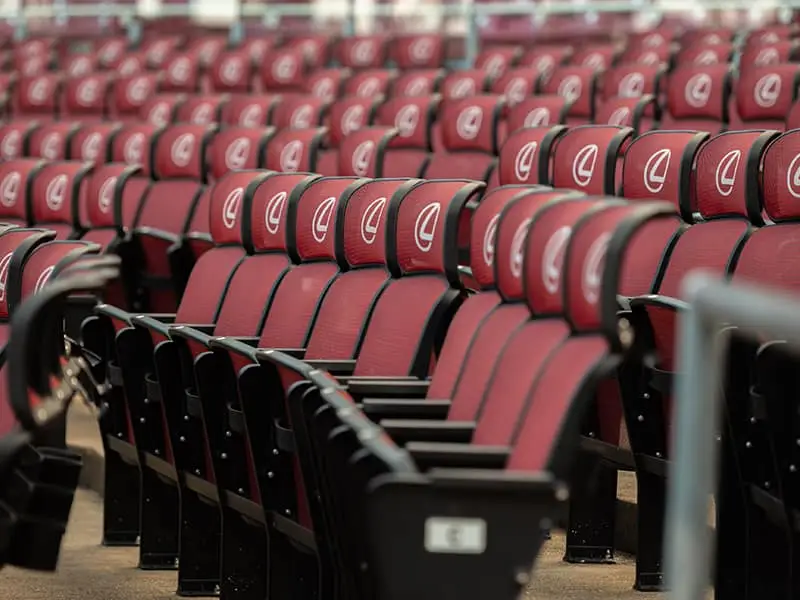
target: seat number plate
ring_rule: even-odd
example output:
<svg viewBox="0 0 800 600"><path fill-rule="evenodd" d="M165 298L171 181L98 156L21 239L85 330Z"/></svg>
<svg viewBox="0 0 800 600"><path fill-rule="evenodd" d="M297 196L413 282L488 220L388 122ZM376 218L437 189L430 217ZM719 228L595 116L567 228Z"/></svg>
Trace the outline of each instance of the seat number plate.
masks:
<svg viewBox="0 0 800 600"><path fill-rule="evenodd" d="M426 551L432 553L459 554L482 554L486 547L486 533L487 525L485 520L476 518L429 517L425 523L424 542Z"/></svg>

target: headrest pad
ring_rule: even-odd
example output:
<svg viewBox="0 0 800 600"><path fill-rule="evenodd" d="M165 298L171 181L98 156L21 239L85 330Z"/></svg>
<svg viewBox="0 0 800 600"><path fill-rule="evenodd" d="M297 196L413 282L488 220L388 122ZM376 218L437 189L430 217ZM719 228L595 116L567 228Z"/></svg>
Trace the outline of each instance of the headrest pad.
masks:
<svg viewBox="0 0 800 600"><path fill-rule="evenodd" d="M761 223L761 194L759 179L762 157L767 146L776 136L777 132L751 131L737 131L720 134L703 145L697 154L696 173L696 193L697 211L705 218L724 216L738 216L751 219L755 223ZM687 208L683 207L682 214L686 214Z"/></svg>
<svg viewBox="0 0 800 600"><path fill-rule="evenodd" d="M340 39L336 48L336 58L342 66L358 69L371 68L381 68L386 61L387 45L387 36L379 35L345 37Z"/></svg>
<svg viewBox="0 0 800 600"><path fill-rule="evenodd" d="M313 96L292 96L285 98L274 108L273 123L278 129L290 128L299 129L307 129L321 125L327 111L328 105L326 100Z"/></svg>
<svg viewBox="0 0 800 600"><path fill-rule="evenodd" d="M609 68L615 60L616 52L616 47L611 44L596 44L587 46L582 49L573 56L572 63L579 66L591 68L597 70L604 70Z"/></svg>
<svg viewBox="0 0 800 600"><path fill-rule="evenodd" d="M100 164L106 162L108 156L109 140L120 127L115 123L96 123L84 125L70 137L68 153L70 159Z"/></svg>
<svg viewBox="0 0 800 600"><path fill-rule="evenodd" d="M391 49L394 62L399 69L403 70L439 67L443 63L445 46L443 37L439 35L423 34L404 36L393 40Z"/></svg>
<svg viewBox="0 0 800 600"><path fill-rule="evenodd" d="M67 80L65 88L65 106L70 113L87 113L94 114L99 113L104 114L107 107L109 89L111 82L111 75L104 73L92 73L81 77Z"/></svg>
<svg viewBox="0 0 800 600"><path fill-rule="evenodd" d="M35 122L14 121L0 125L0 157L3 160L9 160L19 158L23 155L24 145L25 138L30 130L35 126Z"/></svg>
<svg viewBox="0 0 800 600"><path fill-rule="evenodd" d="M152 139L158 130L156 126L149 124L126 125L115 134L111 142L111 161L120 162L130 165L139 165L145 174L150 174Z"/></svg>
<svg viewBox="0 0 800 600"><path fill-rule="evenodd" d="M469 69L450 72L443 80L441 86L442 97L446 99L457 99L471 97L482 93L486 88L488 77L486 71L479 69Z"/></svg>
<svg viewBox="0 0 800 600"><path fill-rule="evenodd" d="M571 103L570 115L574 116L587 117L593 116L597 83L597 75L595 69L588 67L569 66L556 68L548 75L542 76L547 80L543 82L541 91L545 94L553 94L561 96Z"/></svg>
<svg viewBox="0 0 800 600"><path fill-rule="evenodd" d="M315 178L305 173L274 173L261 182L253 195L250 216L250 235L254 251L259 252L275 251L280 252L294 251L295 239L296 203L300 195Z"/></svg>
<svg viewBox="0 0 800 600"><path fill-rule="evenodd" d="M0 163L0 218L9 218L27 220L28 214L28 194L32 187L33 179L47 163L36 159L16 159Z"/></svg>
<svg viewBox="0 0 800 600"><path fill-rule="evenodd" d="M678 63L684 65L691 65L697 67L702 67L727 64L730 60L733 49L733 45L729 43L719 43L715 44L698 44L689 46L680 52Z"/></svg>
<svg viewBox="0 0 800 600"><path fill-rule="evenodd" d="M480 194L484 187L482 183L460 180L430 180L410 183L407 189L398 191L391 200L389 222L395 224L394 229L390 230L387 245L390 267L396 270L398 274L421 273L443 273L453 285L458 285L458 241L459 221L468 201Z"/></svg>
<svg viewBox="0 0 800 600"><path fill-rule="evenodd" d="M728 101L730 93L730 72L728 64L702 67L688 67L676 69L670 76L667 104L671 115L676 118L709 118L727 122L728 116Z"/></svg>
<svg viewBox="0 0 800 600"><path fill-rule="evenodd" d="M739 75L736 97L738 115L743 121L769 119L784 120L796 98L798 84L800 84L800 66L793 64L784 64L764 67L746 69Z"/></svg>
<svg viewBox="0 0 800 600"><path fill-rule="evenodd" d="M647 94L659 94L659 80L663 73L663 68L658 65L636 64L628 64L611 69L604 75L603 87L604 97L608 99L613 97L632 98L637 98Z"/></svg>
<svg viewBox="0 0 800 600"><path fill-rule="evenodd" d="M330 146L336 148L346 136L362 128L371 124L375 107L374 98L352 96L334 102L329 109L329 140Z"/></svg>
<svg viewBox="0 0 800 600"><path fill-rule="evenodd" d="M34 223L63 223L71 225L76 228L80 226L79 219L79 211L81 196L87 193L88 176L91 171L91 167L77 161L72 162L49 162L42 168L33 180L31 191L31 204Z"/></svg>
<svg viewBox="0 0 800 600"><path fill-rule="evenodd" d="M546 127L565 123L571 104L563 96L553 95L539 95L529 97L510 108L506 119L508 131L512 132L525 127Z"/></svg>
<svg viewBox="0 0 800 600"><path fill-rule="evenodd" d="M435 119L439 104L439 96L411 97L397 96L386 101L378 109L376 121L379 125L397 128L398 134L390 144L390 148L415 148L430 150L432 142L432 126Z"/></svg>
<svg viewBox="0 0 800 600"><path fill-rule="evenodd" d="M87 192L85 196L85 212L90 226L96 228L122 227L122 196L128 178L141 172L138 167L117 163L110 163L95 167L88 182Z"/></svg>
<svg viewBox="0 0 800 600"><path fill-rule="evenodd" d="M414 97L425 97L430 95L436 93L439 82L443 76L443 71L440 69L428 69L430 70L408 71L404 72L398 75L393 84L393 97L407 96Z"/></svg>
<svg viewBox="0 0 800 600"><path fill-rule="evenodd" d="M800 219L800 130L794 130L785 133L777 138L769 147L764 157L762 181L763 185L763 202L765 210L770 219L775 222L792 221Z"/></svg>
<svg viewBox="0 0 800 600"><path fill-rule="evenodd" d="M384 127L369 127L353 132L341 141L338 156L338 174L365 177L381 177L386 148L397 135L396 129Z"/></svg>
<svg viewBox="0 0 800 600"><path fill-rule="evenodd" d="M198 125L209 125L220 121L221 108L228 98L222 96L216 96L194 95L183 102L177 107L176 114L176 122Z"/></svg>
<svg viewBox="0 0 800 600"><path fill-rule="evenodd" d="M24 76L20 78L16 85L19 108L23 112L32 113L53 113L56 108L59 95L60 80L57 74L42 74L29 77Z"/></svg>
<svg viewBox="0 0 800 600"><path fill-rule="evenodd" d="M341 254L342 235L337 234L337 220L339 212L339 203L345 190L360 180L352 177L322 177L310 184L300 196L297 205L296 236L296 250L300 261L323 260L336 260Z"/></svg>
<svg viewBox="0 0 800 600"><path fill-rule="evenodd" d="M561 137L555 150L552 181L554 187L558 187L578 189L589 194L612 194L615 190L615 177L617 161L622 154L623 146L632 139L633 129L604 125L596 126L580 126L572 128Z"/></svg>
<svg viewBox="0 0 800 600"><path fill-rule="evenodd" d="M345 95L350 95L376 99L377 96L386 95L395 73L393 71L385 69L373 69L371 70L359 71L349 78L345 85Z"/></svg>
<svg viewBox="0 0 800 600"><path fill-rule="evenodd" d="M315 70L307 79L306 88L309 94L330 103L339 96L339 92L350 73L347 69L335 68Z"/></svg>
<svg viewBox="0 0 800 600"><path fill-rule="evenodd" d="M527 98L534 95L537 83L541 74L535 67L517 67L506 71L503 75L494 80L491 87L491 91L495 94L501 95L505 97L507 106L510 108L518 104Z"/></svg>
<svg viewBox="0 0 800 600"><path fill-rule="evenodd" d="M265 159L263 163L266 169L284 172L314 172L316 168L317 156L326 132L325 128L299 130L287 129L278 132L267 146Z"/></svg>
<svg viewBox="0 0 800 600"><path fill-rule="evenodd" d="M444 100L440 108L442 135L442 142L447 151L476 151L497 154L497 147L498 127L503 107L503 101L501 97L493 96L477 96L458 100Z"/></svg>
<svg viewBox="0 0 800 600"><path fill-rule="evenodd" d="M127 77L123 77L117 80L114 84L114 105L120 114L125 115L138 114L143 106L156 91L158 81L156 73L138 73Z"/></svg>
<svg viewBox="0 0 800 600"><path fill-rule="evenodd" d="M509 135L501 148L498 171L500 185L517 184L547 184L550 178L549 171L552 150L558 139L567 130L562 125L551 128L545 127L535 127L519 129Z"/></svg>
<svg viewBox="0 0 800 600"><path fill-rule="evenodd" d="M209 151L208 161L211 174L214 178L218 178L227 172L252 169L258 168L260 158L263 153L267 143L275 131L271 128L262 128L234 127L223 128L215 137Z"/></svg>
<svg viewBox="0 0 800 600"><path fill-rule="evenodd" d="M214 183L210 190L209 213L209 228L213 241L217 244L234 244L243 245L251 227L243 216L248 208L255 190L263 180L269 177L268 173L261 171L237 171L227 173Z"/></svg>
<svg viewBox="0 0 800 600"><path fill-rule="evenodd" d="M393 195L410 180L404 179L384 179L368 181L357 187L349 197L344 208L344 216L338 223L343 227L344 259L349 266L354 267L369 265L382 265L386 263L386 235L388 216L388 204Z"/></svg>
<svg viewBox="0 0 800 600"><path fill-rule="evenodd" d="M253 63L247 48L228 49L218 55L211 66L209 75L212 88L219 91L223 90L227 91L246 92L250 89Z"/></svg>
<svg viewBox="0 0 800 600"><path fill-rule="evenodd" d="M152 172L155 177L162 179L189 178L204 181L206 177L205 166L206 147L214 129L206 126L184 124L171 126L156 135L154 145L152 160Z"/></svg>
<svg viewBox="0 0 800 600"><path fill-rule="evenodd" d="M44 158L51 161L56 160L62 160L66 157L67 141L71 134L78 128L77 124L66 121L45 123L32 130L27 139L28 151L29 156Z"/></svg>
<svg viewBox="0 0 800 600"><path fill-rule="evenodd" d="M275 106L280 97L268 95L252 95L233 96L222 108L222 121L227 125L254 128L265 127L270 120Z"/></svg>
<svg viewBox="0 0 800 600"><path fill-rule="evenodd" d="M262 63L261 77L267 90L300 90L304 84L307 71L307 64L303 50L298 48L281 48L272 50Z"/></svg>

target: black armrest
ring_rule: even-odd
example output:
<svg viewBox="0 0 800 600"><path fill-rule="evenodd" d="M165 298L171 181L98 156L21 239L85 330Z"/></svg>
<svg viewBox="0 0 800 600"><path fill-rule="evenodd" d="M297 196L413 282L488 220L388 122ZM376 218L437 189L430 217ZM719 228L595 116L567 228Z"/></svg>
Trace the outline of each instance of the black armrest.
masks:
<svg viewBox="0 0 800 600"><path fill-rule="evenodd" d="M179 325L173 325L168 328L169 335L173 338L178 337L196 342L208 348L208 341L211 339L215 326L214 324L181 324Z"/></svg>
<svg viewBox="0 0 800 600"><path fill-rule="evenodd" d="M375 421L382 419L446 419L451 404L451 400L387 399L366 398L361 401L362 410L366 416Z"/></svg>
<svg viewBox="0 0 800 600"><path fill-rule="evenodd" d="M109 304L101 303L94 307L95 314L101 315L130 324L131 319L135 313L131 313Z"/></svg>
<svg viewBox="0 0 800 600"><path fill-rule="evenodd" d="M505 446L484 446L474 445L421 442L412 442L406 445L406 449L411 455L420 470L426 470L436 467L449 468L504 469L509 455L511 450Z"/></svg>
<svg viewBox="0 0 800 600"><path fill-rule="evenodd" d="M399 419L384 419L378 423L397 444L403 444L414 441L424 441L450 443L470 443L476 426L476 422Z"/></svg>
<svg viewBox="0 0 800 600"><path fill-rule="evenodd" d="M363 397L367 396L390 397L399 397L409 399L415 397L424 398L430 385L430 381L411 377L396 378L392 377L382 378L360 377L353 377L346 380L349 393L354 396ZM340 379L340 383L346 383Z"/></svg>
<svg viewBox="0 0 800 600"><path fill-rule="evenodd" d="M155 331L168 338L169 333L169 329L174 319L174 315L170 315L169 320L157 318L163 315L139 314L131 317L130 324L135 327L139 327L153 331Z"/></svg>
<svg viewBox="0 0 800 600"><path fill-rule="evenodd" d="M675 311L683 311L689 309L690 305L686 302L666 296L660 295L647 295L631 298L629 301L629 305L632 310L638 307L643 307L652 306Z"/></svg>
<svg viewBox="0 0 800 600"><path fill-rule="evenodd" d="M356 360L322 360L307 360L306 363L313 368L327 371L333 375L347 375L352 374L356 364Z"/></svg>
<svg viewBox="0 0 800 600"><path fill-rule="evenodd" d="M208 347L212 349L222 349L249 358L256 362L256 350L259 342L259 338L254 336L250 337L233 337L223 336L221 337L211 337L208 341Z"/></svg>

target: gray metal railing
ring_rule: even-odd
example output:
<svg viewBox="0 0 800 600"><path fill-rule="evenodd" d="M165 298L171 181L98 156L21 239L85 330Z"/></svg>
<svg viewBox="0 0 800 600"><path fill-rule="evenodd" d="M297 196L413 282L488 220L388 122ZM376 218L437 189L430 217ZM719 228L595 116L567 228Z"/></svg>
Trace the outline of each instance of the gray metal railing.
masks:
<svg viewBox="0 0 800 600"><path fill-rule="evenodd" d="M736 326L738 335L786 340L790 346L800 351L800 303L797 298L747 285L723 283L719 278L703 274L693 274L688 277L683 288L683 296L691 307L680 315L679 328L679 356L673 436L671 442L674 460L670 463L665 539L666 578L674 600L703 600L710 585L714 551L713 536L707 522L710 498L717 488L719 447L716 437L719 430L724 354L727 336L717 335L724 326Z"/></svg>

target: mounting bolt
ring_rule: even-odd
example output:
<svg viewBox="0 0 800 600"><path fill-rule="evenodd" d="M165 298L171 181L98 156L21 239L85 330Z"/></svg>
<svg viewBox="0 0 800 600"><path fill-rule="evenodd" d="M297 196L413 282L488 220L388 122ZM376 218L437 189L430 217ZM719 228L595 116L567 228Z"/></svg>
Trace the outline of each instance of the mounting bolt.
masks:
<svg viewBox="0 0 800 600"><path fill-rule="evenodd" d="M140 423L145 423L146 421L147 420L143 417L142 417L139 419Z"/></svg>
<svg viewBox="0 0 800 600"><path fill-rule="evenodd" d="M272 478L274 478L274 472L271 472L271 471L267 473L267 477L271 479Z"/></svg>
<svg viewBox="0 0 800 600"><path fill-rule="evenodd" d="M232 432L230 431L226 431L225 434L226 437L228 438L232 437Z"/></svg>
<svg viewBox="0 0 800 600"><path fill-rule="evenodd" d="M646 400L649 399L650 399L650 394L648 392L644 392L642 397Z"/></svg>
<svg viewBox="0 0 800 600"><path fill-rule="evenodd" d="M223 452L220 457L223 460L227 460L227 453Z"/></svg>
<svg viewBox="0 0 800 600"><path fill-rule="evenodd" d="M273 455L277 456L279 453L278 449L273 449Z"/></svg>
<svg viewBox="0 0 800 600"><path fill-rule="evenodd" d="M186 439L184 436L180 436L179 439L179 441L183 443L184 441L185 443Z"/></svg>
<svg viewBox="0 0 800 600"><path fill-rule="evenodd" d="M751 441L750 443L749 441L745 443L745 447L749 449L749 448L753 448L752 447Z"/></svg>
<svg viewBox="0 0 800 600"><path fill-rule="evenodd" d="M637 417L637 421L639 422L643 422L644 420L644 416L642 415L638 415Z"/></svg>

